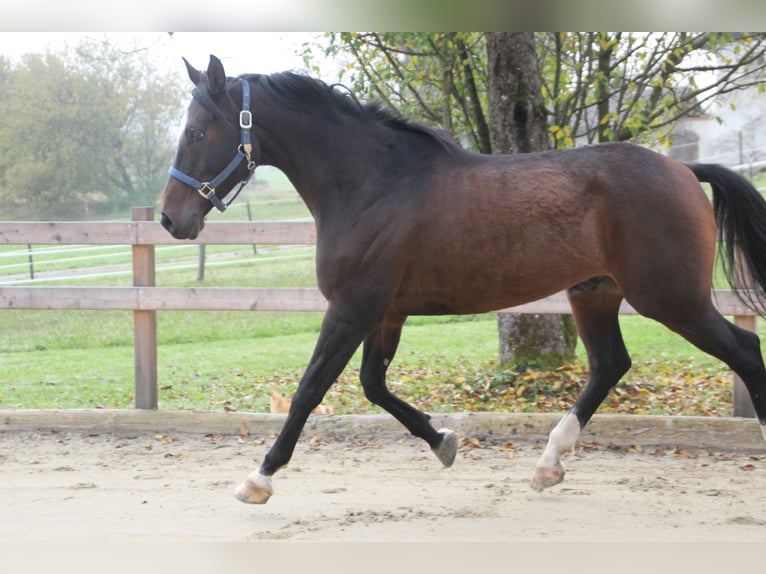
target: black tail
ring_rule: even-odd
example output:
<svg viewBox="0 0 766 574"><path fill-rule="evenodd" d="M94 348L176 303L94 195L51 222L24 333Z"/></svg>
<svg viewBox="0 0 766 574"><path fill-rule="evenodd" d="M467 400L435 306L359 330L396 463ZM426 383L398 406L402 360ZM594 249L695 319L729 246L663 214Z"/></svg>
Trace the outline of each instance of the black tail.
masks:
<svg viewBox="0 0 766 574"><path fill-rule="evenodd" d="M719 235L719 252L725 276L741 301L762 316L766 316L766 201L748 180L731 170L720 165L704 164L687 164L700 182L710 183L713 193L713 207Z"/></svg>

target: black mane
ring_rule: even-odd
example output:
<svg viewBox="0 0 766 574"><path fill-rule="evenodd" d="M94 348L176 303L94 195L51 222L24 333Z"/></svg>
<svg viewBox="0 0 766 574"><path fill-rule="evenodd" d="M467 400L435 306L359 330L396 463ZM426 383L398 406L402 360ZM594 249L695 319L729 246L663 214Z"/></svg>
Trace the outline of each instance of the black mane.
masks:
<svg viewBox="0 0 766 574"><path fill-rule="evenodd" d="M449 150L460 149L457 144L437 130L416 122L409 121L391 109L385 108L378 102L362 103L348 90L344 92L337 89L337 85L329 85L324 82L305 75L289 72L281 72L268 75L244 75L239 77L255 83L255 89L266 91L285 104L302 111L321 111L334 114L340 118L379 122L395 130L413 132L427 137Z"/></svg>

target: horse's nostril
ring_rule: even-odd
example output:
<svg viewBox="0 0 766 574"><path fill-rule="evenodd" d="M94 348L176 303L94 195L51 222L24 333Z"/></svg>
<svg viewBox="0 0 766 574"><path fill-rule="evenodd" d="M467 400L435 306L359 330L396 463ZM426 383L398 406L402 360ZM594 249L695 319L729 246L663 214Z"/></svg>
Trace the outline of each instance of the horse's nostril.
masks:
<svg viewBox="0 0 766 574"><path fill-rule="evenodd" d="M172 234L174 227L174 226L171 219L164 213L162 213L160 222L163 227Z"/></svg>

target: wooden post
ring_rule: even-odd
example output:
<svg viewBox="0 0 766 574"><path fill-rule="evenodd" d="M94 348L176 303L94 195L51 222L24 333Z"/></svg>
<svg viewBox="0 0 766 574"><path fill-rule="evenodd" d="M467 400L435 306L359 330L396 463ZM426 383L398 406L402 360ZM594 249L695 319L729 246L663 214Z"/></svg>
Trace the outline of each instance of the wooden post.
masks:
<svg viewBox="0 0 766 574"><path fill-rule="evenodd" d="M28 250L28 255L29 269L30 279L34 280L34 266L33 259L32 246L31 244L27 244Z"/></svg>
<svg viewBox="0 0 766 574"><path fill-rule="evenodd" d="M135 409L158 409L158 383L156 319L156 311L134 310ZM132 245L133 271L133 286L138 287L155 287L155 249L153 245ZM153 208L149 207L142 208L132 208L132 221L153 221Z"/></svg>
<svg viewBox="0 0 766 574"><path fill-rule="evenodd" d="M200 244L198 251L198 265L197 282L203 282L205 275L206 253L206 244Z"/></svg>
<svg viewBox="0 0 766 574"><path fill-rule="evenodd" d="M748 391L744 383L736 373L733 373L733 415L736 417L755 418L755 411ZM734 317L734 323L741 328L754 332L756 331L756 317L753 315L739 315Z"/></svg>
<svg viewBox="0 0 766 574"><path fill-rule="evenodd" d="M746 386L742 380L736 373L732 372L733 380L733 415L736 417L755 418L755 412ZM743 253L738 245L735 252L736 261L735 265L739 272L735 276L735 286L742 288L747 288L749 284L753 284L749 277L743 276L747 271L747 264L743 258ZM741 328L754 332L756 331L756 319L755 315L734 315L734 321L735 325Z"/></svg>
<svg viewBox="0 0 766 574"><path fill-rule="evenodd" d="M246 202L246 206L247 210L248 220L251 221L253 220L252 217L251 205L249 199ZM253 251L254 255L257 255L257 248L256 244L253 244Z"/></svg>

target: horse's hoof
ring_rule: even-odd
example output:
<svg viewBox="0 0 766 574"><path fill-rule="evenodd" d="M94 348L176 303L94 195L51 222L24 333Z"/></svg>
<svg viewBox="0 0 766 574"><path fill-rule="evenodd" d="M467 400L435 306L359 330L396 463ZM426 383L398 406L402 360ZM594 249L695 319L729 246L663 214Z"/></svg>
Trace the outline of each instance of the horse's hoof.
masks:
<svg viewBox="0 0 766 574"><path fill-rule="evenodd" d="M443 435L441 444L436 448L432 450L445 467L450 467L454 462L457 452L457 435L452 431L448 429L440 429L438 432Z"/></svg>
<svg viewBox="0 0 766 574"><path fill-rule="evenodd" d="M554 467L537 467L530 486L535 490L539 492L562 482L565 475L565 469L563 464L559 463Z"/></svg>
<svg viewBox="0 0 766 574"><path fill-rule="evenodd" d="M269 499L273 493L273 489L270 477L257 473L253 473L234 490L234 497L243 502L253 504L265 504Z"/></svg>

